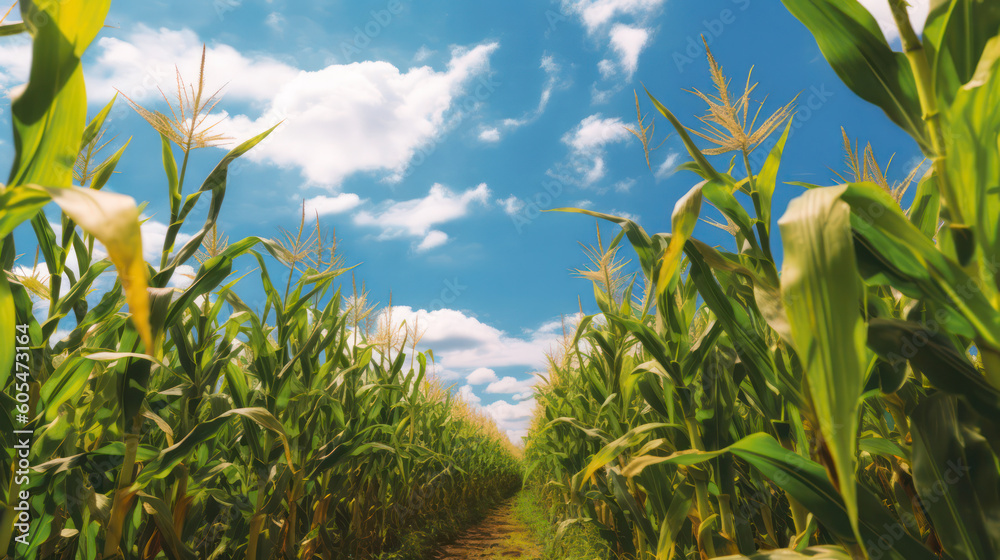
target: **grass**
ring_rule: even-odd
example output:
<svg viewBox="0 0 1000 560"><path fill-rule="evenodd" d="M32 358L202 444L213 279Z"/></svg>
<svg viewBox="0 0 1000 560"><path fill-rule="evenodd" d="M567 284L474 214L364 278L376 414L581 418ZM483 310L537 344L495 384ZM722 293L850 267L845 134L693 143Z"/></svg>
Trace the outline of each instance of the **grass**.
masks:
<svg viewBox="0 0 1000 560"><path fill-rule="evenodd" d="M516 518L526 527L527 531L518 535L522 540L540 543L543 552L535 560L596 560L608 558L610 553L607 545L593 526L579 523L569 525L561 536L557 536L558 528L549 512L550 508L546 506L544 497L535 488L525 488L515 497L514 508Z"/></svg>

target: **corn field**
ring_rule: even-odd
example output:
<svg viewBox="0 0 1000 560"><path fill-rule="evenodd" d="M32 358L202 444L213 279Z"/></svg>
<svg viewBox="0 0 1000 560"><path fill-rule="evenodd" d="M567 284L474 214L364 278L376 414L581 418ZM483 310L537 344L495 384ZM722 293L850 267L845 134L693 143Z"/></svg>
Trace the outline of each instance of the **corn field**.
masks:
<svg viewBox="0 0 1000 560"><path fill-rule="evenodd" d="M844 130L845 166L825 185L783 181L781 159L795 121L795 99L763 115L751 80L738 92L705 44L714 92L693 91L707 106L706 114L682 121L650 92L636 96L637 125L630 129L650 158L654 117L667 120L691 156L680 168L696 184L675 204L669 233L648 233L633 220L587 209L558 209L596 219L616 234L586 249L592 264L575 273L592 283L597 314L579 313L535 390L537 409L523 450L514 446L489 418L433 378L434 352L418 350L420 325L400 325L372 299L317 220L277 236L229 240L218 224L234 163L266 139L275 128L239 141L205 178L187 173L192 152L226 142L207 120L219 99L204 88L204 53L198 78L179 76L168 115L121 95L90 116L81 57L104 27L111 0L20 1L21 22L0 21L0 36L29 34L33 43L29 82L11 97L15 161L0 192L0 436L2 443L0 547L9 557L75 559L358 559L402 557L443 536L526 485L549 505L556 539L577 525L596 528L615 559L993 560L1000 557L1000 250L1000 1L934 0L921 34L914 30L903 0L889 0L903 51L892 51L873 16L857 0L781 0L786 9L812 33L826 60L846 86L910 136L927 158L900 183ZM115 104L128 104L161 139L162 172L151 178L169 205L169 225L157 260L143 256L141 203L105 189L129 144L109 154L105 123ZM693 236L705 204L722 213L731 248L711 246ZM15 268L14 228L33 231L46 274ZM235 289L248 276L264 286L263 309L245 303ZM777 189L801 191L779 218L771 210ZM87 299L101 275L114 273L114 285L92 305ZM59 207L57 224L41 210L52 201Z"/></svg>
<svg viewBox="0 0 1000 560"><path fill-rule="evenodd" d="M542 486L565 526L594 523L622 558L878 559L988 559L1000 556L1000 431L1000 295L996 260L1000 170L1000 3L965 1L934 1L921 40L914 32L902 1L890 2L905 52L891 51L871 14L854 1L782 0L787 9L811 31L830 65L855 94L883 109L888 118L915 139L931 164L924 174L918 167L902 184L889 183L869 147L861 152L845 133L846 167L834 187L797 183L806 189L778 220L784 261L774 259L772 198L780 183L782 153L794 119L792 103L764 118L750 102L753 84L733 94L719 64L708 54L715 93L693 92L709 106L700 122L684 124L651 94L651 102L682 138L692 161L681 167L699 181L674 207L671 232L650 234L631 220L582 209L567 209L621 226L613 241L591 248L593 266L579 274L592 282L599 314L583 316L538 391L540 410L527 445L528 481ZM704 202L723 213L734 253L701 242L692 235ZM750 153L773 134L781 136L759 168L751 167ZM641 113L634 132L648 146L649 122ZM628 244L639 264L638 275L626 274ZM709 156L729 154L728 168L714 166ZM693 135L711 145L700 149Z"/></svg>
<svg viewBox="0 0 1000 560"><path fill-rule="evenodd" d="M301 226L280 239L246 238L230 244L215 224L226 193L228 167L267 136L268 130L231 150L196 189L186 171L190 152L221 140L203 124L214 103L201 84L179 81L176 114L171 117L132 105L162 137L163 182L172 215L158 267L143 260L138 209L130 197L102 191L126 148L104 155L103 126L111 104L87 123L81 55L103 25L109 1L69 0L61 2L20 2L24 24L6 24L2 33L30 32L33 37L32 81L13 103L17 155L11 177L0 195L0 235L5 273L0 279L0 325L3 331L3 414L4 466L0 548L19 558L370 558L407 546L414 535L444 532L466 513L507 495L521 486L520 464L507 438L488 420L426 377L433 355L406 350L416 346L417 325L402 327L378 314L363 288L343 294L338 282L348 271L325 232ZM49 273L43 277L13 274L13 228L29 221ZM250 308L234 291L234 260L251 259L267 294L263 310ZM201 198L211 199L199 233L179 247L177 235ZM92 308L85 297L99 275L113 266L119 278ZM170 285L184 263L195 263L198 271L183 290ZM287 283L273 282L264 254L287 266ZM39 209L52 199L63 214L55 229ZM29 473L17 465L26 436L33 462ZM40 322L32 313L33 299L48 302L48 315ZM73 330L60 341L51 337L69 316ZM20 513L31 512L29 528ZM75 255L79 269L66 264Z"/></svg>

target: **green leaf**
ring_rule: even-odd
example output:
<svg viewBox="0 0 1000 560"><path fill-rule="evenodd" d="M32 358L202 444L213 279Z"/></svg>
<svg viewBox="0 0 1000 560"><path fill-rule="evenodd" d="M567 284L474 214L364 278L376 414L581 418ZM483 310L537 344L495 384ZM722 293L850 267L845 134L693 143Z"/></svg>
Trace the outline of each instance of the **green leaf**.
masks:
<svg viewBox="0 0 1000 560"><path fill-rule="evenodd" d="M162 544L166 550L168 557L172 560L194 560L199 557L189 546L182 541L175 529L173 515L171 509L160 499L140 491L138 495L144 510L152 519L160 535Z"/></svg>
<svg viewBox="0 0 1000 560"><path fill-rule="evenodd" d="M17 320L14 300L7 277L6 271L0 270L0 387L6 388L7 383L13 370L16 352Z"/></svg>
<svg viewBox="0 0 1000 560"><path fill-rule="evenodd" d="M165 449L153 460L146 465L136 478L133 489L138 489L142 488L154 480L161 479L171 474L174 468L193 452L197 446L216 435L222 427L226 425L233 416L241 416L255 422L263 427L276 433L282 441L289 467L293 466L287 437L282 426L269 411L262 408L242 408L228 411L210 420L199 423L186 437L176 444Z"/></svg>
<svg viewBox="0 0 1000 560"><path fill-rule="evenodd" d="M807 548L801 551L797 551L789 549L780 549L763 552L759 552L749 556L741 555L737 555L718 557L715 560L853 560L848 551L841 547L831 546L817 546Z"/></svg>
<svg viewBox="0 0 1000 560"><path fill-rule="evenodd" d="M1000 315L986 296L994 294L997 288L975 280L952 259L941 252L934 243L911 222L887 193L873 183L850 183L839 188L845 188L841 198L851 206L853 214L852 223L858 243L877 258L869 263L878 267L878 271L885 273L897 288L904 292L920 291L912 297L926 297L956 310L968 321L982 341L996 348L1000 348Z"/></svg>
<svg viewBox="0 0 1000 560"><path fill-rule="evenodd" d="M810 190L791 202L785 215L779 220L785 255L782 273L781 286L796 351L805 368L805 380L820 430L829 450L852 525L857 532L858 507L855 486L855 463L859 400L864 388L866 368L865 352L866 332L860 311L861 293L852 237L849 205L839 199L847 187L832 187Z"/></svg>
<svg viewBox="0 0 1000 560"><path fill-rule="evenodd" d="M786 8L810 30L825 58L844 83L860 97L882 108L890 119L912 136L926 153L930 153L930 144L928 140L913 74L905 55L890 48L874 17L856 0L781 0Z"/></svg>
<svg viewBox="0 0 1000 560"><path fill-rule="evenodd" d="M1000 391L989 384L985 378L972 364L964 353L955 348L950 339L942 331L942 324L926 325L902 320L873 318L869 321L868 334L868 345L883 358L891 363L898 363L908 360L914 370L926 376L933 386L941 390L964 398L980 414L996 422L1000 422Z"/></svg>
<svg viewBox="0 0 1000 560"><path fill-rule="evenodd" d="M676 203L672 215L672 236L663 257L656 281L656 292L659 297L666 292L678 274L683 253L684 244L692 235L699 218L702 199L702 189L709 182L703 181L688 192Z"/></svg>
<svg viewBox="0 0 1000 560"><path fill-rule="evenodd" d="M771 229L771 209L773 196L777 182L777 175L786 142L792 127L793 119L789 119L784 132L767 157L757 176L756 187L760 196L760 219L765 225L769 233Z"/></svg>
<svg viewBox="0 0 1000 560"><path fill-rule="evenodd" d="M669 426L668 424L660 423L648 423L631 429L623 436L607 444L597 453L591 459L579 476L578 480L581 485L585 483L600 469L615 459L625 451L637 444L646 437L644 432Z"/></svg>
<svg viewBox="0 0 1000 560"><path fill-rule="evenodd" d="M203 226L174 256L170 263L152 278L151 285L159 287L165 287L177 267L193 257L200 248L206 235L210 232L217 221L226 192L229 166L235 161L266 138L278 125L267 130L233 148L216 166L197 191L188 197L179 213L177 221L169 225L165 239L164 251L168 254L172 251L175 240L188 214L193 210L201 195L206 192L212 193L207 217ZM165 164L169 181L171 173L168 155L164 152Z"/></svg>
<svg viewBox="0 0 1000 560"><path fill-rule="evenodd" d="M104 124L117 98L117 92L113 97L95 117L91 121L84 130L79 150L82 150L96 138Z"/></svg>
<svg viewBox="0 0 1000 560"><path fill-rule="evenodd" d="M41 386L40 399L45 412L45 422L52 422L58 414L60 405L78 396L82 391L94 366L94 362L79 356L70 356L62 362L49 379Z"/></svg>
<svg viewBox="0 0 1000 560"><path fill-rule="evenodd" d="M923 35L923 44L930 62L937 93L944 106L950 105L957 90L972 79L987 42L995 36L1000 26L1000 3L977 0L932 0Z"/></svg>
<svg viewBox="0 0 1000 560"><path fill-rule="evenodd" d="M86 124L87 103L81 59L85 50L102 28L111 0L64 0L59 2L22 0L20 4L22 17L33 39L30 76L27 87L12 100L12 119L14 127L15 154L8 188L33 183L49 187L72 187L72 173Z"/></svg>
<svg viewBox="0 0 1000 560"><path fill-rule="evenodd" d="M646 464L669 463L679 465L696 465L713 459L725 453L732 453L752 465L814 515L825 528L838 538L848 542L855 542L854 531L843 499L831 482L825 469L820 465L784 448L770 434L758 433L746 437L725 449L713 452L686 450L659 459L656 463L646 460ZM885 551L884 542L890 543L889 557L898 560L936 560L937 556L906 532L901 523L882 505L881 500L858 483L855 490L861 506L858 527L861 536L870 550L877 546Z"/></svg>
<svg viewBox="0 0 1000 560"><path fill-rule="evenodd" d="M583 209L573 208L556 208L548 211L584 214L618 224L623 230L639 257L640 264L646 277L653 279L656 256L656 251L648 234L636 223L628 219Z"/></svg>
<svg viewBox="0 0 1000 560"><path fill-rule="evenodd" d="M952 557L973 560L991 560L1000 557L1000 478L997 472L996 459L976 427L964 430L958 415L957 402L954 397L937 394L922 403L913 411L911 424L913 436L913 478L918 494L932 521L936 532L944 548Z"/></svg>

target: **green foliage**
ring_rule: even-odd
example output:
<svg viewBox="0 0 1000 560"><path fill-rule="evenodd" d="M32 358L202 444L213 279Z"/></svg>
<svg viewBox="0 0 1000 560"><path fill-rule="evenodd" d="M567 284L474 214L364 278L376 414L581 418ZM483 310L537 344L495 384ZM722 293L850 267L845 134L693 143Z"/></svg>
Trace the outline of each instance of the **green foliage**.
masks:
<svg viewBox="0 0 1000 560"><path fill-rule="evenodd" d="M432 353L404 352L416 329L400 337L386 316L378 333L367 330L364 317L373 312L357 294L345 299L340 282L348 268L323 245L307 247L305 261L290 264L284 293L277 291L267 264L286 263L287 249L278 241L253 236L229 244L218 235L217 221L228 186L228 167L271 133L267 130L232 149L193 193L184 193L189 150L214 143L197 118L180 123L169 138L151 121L163 138L164 184L172 215L158 267L143 260L138 208L131 198L101 191L125 151L124 145L107 159L97 160L110 103L87 125L81 56L102 26L108 0L21 1L25 21L46 24L2 27L3 34L26 30L34 37L34 56L28 89L13 103L16 155L10 183L0 189L0 262L0 331L4 395L13 395L15 383L29 386L25 425L1 414L3 515L0 519L0 550L20 558L371 558L407 545L406 537L437 526L439 535L467 519L453 512L482 509L520 488L522 464L498 428L426 378ZM14 274L13 229L26 221L33 228L48 275ZM234 292L238 262L253 264L267 295L263 309L253 309ZM16 476L13 428L32 431L28 482ZM29 493L30 541L14 542L19 492ZM203 223L186 245L173 247L180 231L193 220L202 194L211 197ZM97 279L113 265L119 278L93 307L87 297ZM31 364L31 380L11 374L15 342ZM52 199L62 207L59 236L40 208ZM197 95L180 113L196 116L212 102L201 99L202 74ZM190 282L179 282L178 271L196 258L200 265ZM48 303L47 316L35 317L33 302ZM13 410L13 400L4 396L4 410ZM73 329L59 339L60 325ZM66 266L73 254L80 268ZM175 149L185 158L178 169ZM108 252L103 259L94 241Z"/></svg>
<svg viewBox="0 0 1000 560"><path fill-rule="evenodd" d="M529 478L555 506L562 525L591 522L620 558L668 560L672 558L981 559L1000 554L998 446L1000 432L999 273L995 265L998 168L1000 164L1000 13L994 3L958 0L935 1L922 40L912 30L902 0L891 0L905 52L892 52L872 16L856 0L783 0L787 8L812 31L823 54L848 87L880 108L912 137L931 162L908 209L899 207L906 185L890 185L867 150L863 166L847 140L855 181L828 187L808 185L779 221L784 248L781 266L770 256L771 205L789 125L759 171L750 166L751 138L737 113L746 97L733 104L714 58L709 64L720 95L706 98L716 146L697 148L678 118L651 95L652 104L677 129L693 161L680 167L697 175L699 181L674 209L672 233L648 234L632 221L590 211L569 208L622 226L609 251L626 238L639 256L640 278L625 278L624 299L594 283L601 314L582 318L563 355L552 361L526 452ZM723 214L737 252L712 248L691 236L703 199ZM715 169L706 156L731 151L744 161L745 179Z"/></svg>

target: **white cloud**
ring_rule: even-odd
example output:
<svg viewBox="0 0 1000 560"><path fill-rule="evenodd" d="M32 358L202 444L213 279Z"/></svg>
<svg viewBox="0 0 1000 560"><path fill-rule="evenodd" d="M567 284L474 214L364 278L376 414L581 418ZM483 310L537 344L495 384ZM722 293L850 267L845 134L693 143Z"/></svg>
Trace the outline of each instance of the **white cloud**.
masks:
<svg viewBox="0 0 1000 560"><path fill-rule="evenodd" d="M621 141L628 138L629 134L620 118L602 118L599 113L586 118L572 131L563 137L563 142L568 144L577 151L585 151L603 148L606 144Z"/></svg>
<svg viewBox="0 0 1000 560"><path fill-rule="evenodd" d="M659 11L666 0L562 0L563 11L577 15L590 36L597 38L610 28L607 34L609 40L608 47L618 58L617 63L607 58L600 61L598 67L603 79L608 80L622 76L627 81L631 79L638 67L639 54L648 46L651 31L648 24ZM592 93L592 99L595 104L606 102L612 94L622 89L619 83L610 91L597 88L595 83Z"/></svg>
<svg viewBox="0 0 1000 560"><path fill-rule="evenodd" d="M681 154L675 151L671 151L667 155L665 159L657 169L655 173L655 179L660 180L665 179L673 175L681 158Z"/></svg>
<svg viewBox="0 0 1000 560"><path fill-rule="evenodd" d="M427 60L437 52L430 49L425 45L420 47L413 57L414 62L421 63Z"/></svg>
<svg viewBox="0 0 1000 560"><path fill-rule="evenodd" d="M428 232L422 241L417 245L416 250L420 252L426 251L444 244L448 241L449 237L446 233L438 230L433 230Z"/></svg>
<svg viewBox="0 0 1000 560"><path fill-rule="evenodd" d="M493 418L500 429L506 433L516 443L527 434L527 429L535 407L535 399L527 399L513 404L503 400L497 401L483 407L484 411Z"/></svg>
<svg viewBox="0 0 1000 560"><path fill-rule="evenodd" d="M283 15L277 12L273 12L268 15L265 21L266 25L267 25L275 31L279 33L283 33L285 24L285 19Z"/></svg>
<svg viewBox="0 0 1000 560"><path fill-rule="evenodd" d="M560 66L551 55L546 55L541 58L540 68L544 71L546 78L537 106L519 118L506 118L494 127L484 127L480 133L479 139L484 142L498 142L502 134L507 133L534 122L543 115L551 99L553 92L557 89L563 89L571 86L570 82L562 79Z"/></svg>
<svg viewBox="0 0 1000 560"><path fill-rule="evenodd" d="M250 160L299 169L310 183L334 187L356 172L383 174L388 180L398 180L420 150L445 134L457 109L470 110L457 102L475 78L488 74L490 57L500 45L487 42L470 48L453 47L446 68L438 70L426 65L403 70L383 60L330 66L314 71L303 70L280 60L258 54L245 54L225 44L213 44L206 52L206 90L214 91L224 86L225 99L243 101L261 110L256 114L221 114L217 131L239 140L253 136L283 120L273 134L246 156ZM141 24L124 39L104 37L96 43L96 63L88 68L88 91L94 104L110 99L116 89L154 109L163 109L159 87L169 94L175 87L175 63L187 81L196 80L203 42L193 30L152 29ZM19 73L26 76L26 67L10 52L0 53L1 76Z"/></svg>
<svg viewBox="0 0 1000 560"><path fill-rule="evenodd" d="M586 118L576 127L563 136L562 141L571 148L571 160L568 165L568 171L575 176L575 181L585 186L592 184L604 177L605 173L606 145L622 142L628 139L630 135L620 118L604 118L599 114L594 114Z"/></svg>
<svg viewBox="0 0 1000 560"><path fill-rule="evenodd" d="M605 104L609 102L615 94L622 90L621 86L615 86L605 90L599 88L596 82L591 86L591 96L592 104L597 105Z"/></svg>
<svg viewBox="0 0 1000 560"><path fill-rule="evenodd" d="M481 385L493 382L498 380L496 374L492 369L481 367L475 370L466 377L467 385Z"/></svg>
<svg viewBox="0 0 1000 560"><path fill-rule="evenodd" d="M892 15L889 0L860 0L861 4L872 13L886 37L887 41L899 41L899 32ZM909 6L908 10L913 27L918 35L922 32L929 10L929 0L909 0Z"/></svg>
<svg viewBox="0 0 1000 560"><path fill-rule="evenodd" d="M472 387L469 385L463 385L459 390L459 396L467 403L475 405L479 404L481 402L481 398L474 393Z"/></svg>
<svg viewBox="0 0 1000 560"><path fill-rule="evenodd" d="M618 68L623 72L627 79L631 79L638 67L639 56L648 43L650 36L649 30L639 27L635 27L617 23L612 29L610 33L611 47L619 56Z"/></svg>
<svg viewBox="0 0 1000 560"><path fill-rule="evenodd" d="M589 33L594 33L620 16L628 16L637 19L648 17L655 13L664 4L665 0L562 0L563 9L578 15Z"/></svg>
<svg viewBox="0 0 1000 560"><path fill-rule="evenodd" d="M524 380L519 380L510 376L506 376L501 379L490 383L485 390L485 392L495 394L519 394L530 393L537 382L538 378L534 376Z"/></svg>
<svg viewBox="0 0 1000 560"><path fill-rule="evenodd" d="M387 201L373 212L365 210L356 214L354 220L357 225L379 227L383 230L378 239L388 239L406 236L423 238L417 250L428 249L443 243L449 238L442 231L432 230L434 226L464 217L470 211L470 207L474 204L488 205L490 196L489 187L484 183L458 194L439 184L432 185L427 197L404 201Z"/></svg>
<svg viewBox="0 0 1000 560"><path fill-rule="evenodd" d="M334 196L329 196L321 195L305 200L305 213L308 219L314 219L317 214L321 216L346 212L353 209L358 206L363 202L357 194L351 193L344 193Z"/></svg>
<svg viewBox="0 0 1000 560"><path fill-rule="evenodd" d="M500 204L506 214L513 216L521 212L525 205L516 195L512 195L505 199L497 199L498 204Z"/></svg>
<svg viewBox="0 0 1000 560"><path fill-rule="evenodd" d="M489 143L494 143L500 141L500 131L494 127L485 128L480 132L479 136L479 140Z"/></svg>
<svg viewBox="0 0 1000 560"><path fill-rule="evenodd" d="M636 182L635 178L627 178L619 181L615 183L614 187L615 191L625 193L629 192Z"/></svg>
<svg viewBox="0 0 1000 560"><path fill-rule="evenodd" d="M97 54L96 64L89 66L87 77L88 95L92 103L106 103L118 89L137 102L149 102L163 99L158 88L169 94L175 87L177 70L189 83L197 79L204 41L189 29L173 30L162 28L155 30L140 23L125 39L104 36L98 40L95 50ZM261 101L273 98L287 82L294 80L300 71L276 59L261 55L245 56L233 47L223 44L216 44L206 49L206 91L213 92L225 86L225 98L247 101Z"/></svg>
<svg viewBox="0 0 1000 560"><path fill-rule="evenodd" d="M32 58L32 48L31 39L25 34L4 38L3 46L0 50L0 86L5 94L9 94L12 87L22 84L27 81L30 70L30 66Z"/></svg>
<svg viewBox="0 0 1000 560"><path fill-rule="evenodd" d="M545 370L547 364L546 353L559 347L562 337L561 322L548 323L518 336L513 336L460 311L446 308L430 311L423 309L416 310L408 306L394 306L392 313L393 323L411 325L418 321L420 328L424 333L417 348L433 348L438 367L443 371L452 372L518 366L537 371ZM482 371L476 378L486 378L484 382L492 382ZM466 383L473 384L471 379L466 379Z"/></svg>

